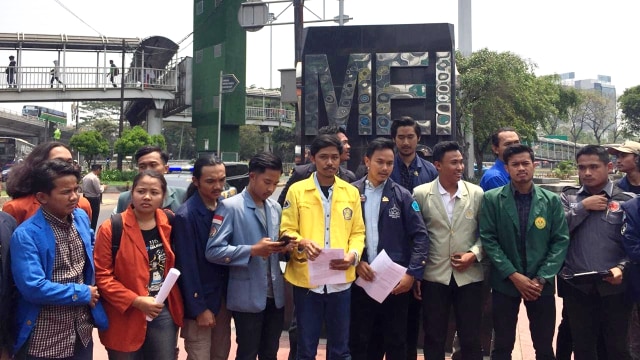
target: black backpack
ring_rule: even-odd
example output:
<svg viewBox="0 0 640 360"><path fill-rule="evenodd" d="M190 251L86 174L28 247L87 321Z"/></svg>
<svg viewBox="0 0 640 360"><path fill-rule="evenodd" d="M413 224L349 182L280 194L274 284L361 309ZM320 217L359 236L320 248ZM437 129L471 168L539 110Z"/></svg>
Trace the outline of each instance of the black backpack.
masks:
<svg viewBox="0 0 640 360"><path fill-rule="evenodd" d="M122 216L120 212L116 214L111 214L111 219L112 239L112 264L115 265L115 260L120 246L123 227ZM172 226L175 215L172 211L168 209L164 209L164 212L168 219L170 225Z"/></svg>
<svg viewBox="0 0 640 360"><path fill-rule="evenodd" d="M114 76L120 75L119 74L119 68L116 67L114 70Z"/></svg>

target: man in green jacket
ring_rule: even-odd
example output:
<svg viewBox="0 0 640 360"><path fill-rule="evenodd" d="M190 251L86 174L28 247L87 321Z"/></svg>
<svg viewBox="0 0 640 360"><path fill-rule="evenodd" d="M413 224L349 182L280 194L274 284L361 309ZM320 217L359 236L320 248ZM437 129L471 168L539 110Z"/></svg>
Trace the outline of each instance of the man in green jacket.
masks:
<svg viewBox="0 0 640 360"><path fill-rule="evenodd" d="M492 360L510 359L515 340L516 327L520 302L524 300L530 325L532 341L536 354L536 359L554 359L552 344L555 328L555 286L554 279L563 264L569 243L569 234L562 204L559 196L533 184L534 166L534 155L532 149L526 145L517 144L508 147L503 154L505 166L511 178L510 184L485 192L480 218L480 236L485 251L493 266L490 279L492 289L493 317L495 336L494 348L491 355Z"/></svg>

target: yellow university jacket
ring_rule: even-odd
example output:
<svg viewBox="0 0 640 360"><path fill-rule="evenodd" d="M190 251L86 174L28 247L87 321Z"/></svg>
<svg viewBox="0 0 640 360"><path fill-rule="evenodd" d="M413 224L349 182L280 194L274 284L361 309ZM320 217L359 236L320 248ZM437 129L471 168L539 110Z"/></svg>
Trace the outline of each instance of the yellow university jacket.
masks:
<svg viewBox="0 0 640 360"><path fill-rule="evenodd" d="M320 193L315 184L314 175L292 185L288 190L282 212L282 217L280 233L301 239L313 240L320 248L324 248L324 238L325 232L323 207ZM355 251L360 259L364 247L365 229L359 192L354 186L336 177L333 187L331 209L330 232L330 248L343 248L346 253ZM309 280L306 253L293 250L285 272L285 279L295 286L307 288L315 287ZM355 281L355 267L351 265L346 274L347 282Z"/></svg>

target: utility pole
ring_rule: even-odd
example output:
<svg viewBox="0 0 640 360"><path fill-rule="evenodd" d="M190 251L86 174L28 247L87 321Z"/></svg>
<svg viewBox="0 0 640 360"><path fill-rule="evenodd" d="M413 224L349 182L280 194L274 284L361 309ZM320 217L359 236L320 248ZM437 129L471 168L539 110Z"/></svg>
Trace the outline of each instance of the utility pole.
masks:
<svg viewBox="0 0 640 360"><path fill-rule="evenodd" d="M471 5L471 0L458 0L458 35L459 49L463 56L470 56L472 53L472 28ZM473 127L474 129L473 119L469 119L468 124L464 133L464 140L467 146L467 158L466 175L468 179L474 178L474 165L476 161L475 156L474 140ZM479 169L481 169L482 160L479 165ZM460 119L464 124L464 118Z"/></svg>
<svg viewBox="0 0 640 360"><path fill-rule="evenodd" d="M121 88L120 105L120 115L118 133L118 139L121 139L123 133L124 121L124 80L125 74L124 69L125 71L125 41L123 37L122 42L122 58L120 74L121 79L120 84ZM124 154L118 153L117 164L117 170L122 171L123 160Z"/></svg>

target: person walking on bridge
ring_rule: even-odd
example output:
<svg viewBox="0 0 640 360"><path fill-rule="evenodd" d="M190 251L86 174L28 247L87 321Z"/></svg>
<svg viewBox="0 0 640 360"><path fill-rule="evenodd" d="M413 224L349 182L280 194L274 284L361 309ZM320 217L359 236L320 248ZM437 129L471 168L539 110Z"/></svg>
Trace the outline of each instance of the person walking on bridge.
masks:
<svg viewBox="0 0 640 360"><path fill-rule="evenodd" d="M54 80L56 80L58 84L64 85L62 81L59 79L60 75L59 63L57 59L53 61L55 67L51 69L50 74L51 74L50 87L53 88L53 84Z"/></svg>
<svg viewBox="0 0 640 360"><path fill-rule="evenodd" d="M7 75L7 83L9 88L17 88L15 74L16 76L16 63L15 59L13 55L12 54L9 58L10 62L8 67L4 70Z"/></svg>
<svg viewBox="0 0 640 360"><path fill-rule="evenodd" d="M115 64L113 60L109 60L110 64L110 69L108 74L107 75L110 79L111 84L112 82L113 87L117 87L117 86L113 78L119 74L119 70Z"/></svg>

